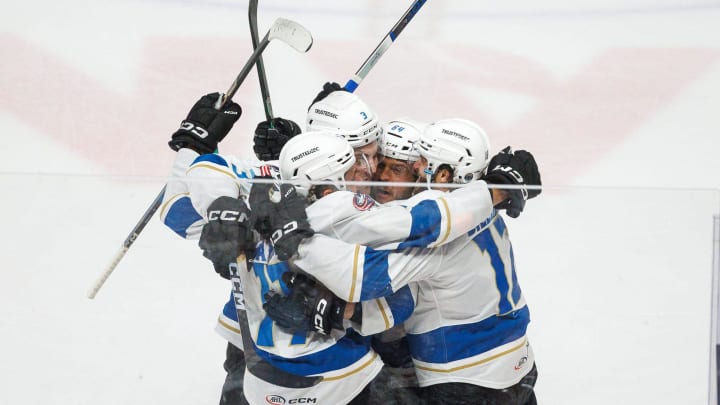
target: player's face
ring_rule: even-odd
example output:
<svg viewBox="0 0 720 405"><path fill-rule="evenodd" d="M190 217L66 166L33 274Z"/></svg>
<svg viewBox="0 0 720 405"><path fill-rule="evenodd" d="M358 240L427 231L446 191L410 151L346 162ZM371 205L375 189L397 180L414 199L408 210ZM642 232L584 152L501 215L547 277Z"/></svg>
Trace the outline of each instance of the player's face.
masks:
<svg viewBox="0 0 720 405"><path fill-rule="evenodd" d="M362 147L354 149L355 155L355 164L345 173L345 180L350 181L372 181L373 173L377 170L378 160L378 146L376 142L374 142ZM366 194L370 194L370 186L348 186L349 191Z"/></svg>
<svg viewBox="0 0 720 405"><path fill-rule="evenodd" d="M417 179L411 162L386 157L379 160L377 171L373 180L385 182L413 182ZM372 187L371 195L377 202L384 203L395 200L406 199L412 195L413 187L395 187L384 185Z"/></svg>

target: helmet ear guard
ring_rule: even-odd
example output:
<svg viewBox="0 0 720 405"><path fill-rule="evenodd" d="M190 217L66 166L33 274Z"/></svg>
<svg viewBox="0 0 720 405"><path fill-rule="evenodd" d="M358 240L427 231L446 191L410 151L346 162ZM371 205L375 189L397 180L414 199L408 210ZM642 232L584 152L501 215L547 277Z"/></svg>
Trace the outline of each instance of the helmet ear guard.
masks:
<svg viewBox="0 0 720 405"><path fill-rule="evenodd" d="M354 149L377 141L380 135L380 129L378 123L378 118L374 111L355 94L344 91L334 91L326 97L311 105L306 118L306 128L307 132L321 130L329 131L346 139Z"/></svg>
<svg viewBox="0 0 720 405"><path fill-rule="evenodd" d="M484 131L476 124L467 120L454 118L439 120L429 125L422 133L416 145L419 153L427 160L428 164L425 173L430 176L435 174L442 164L447 164L453 170L453 183L466 183L481 177L489 161L489 141Z"/></svg>
<svg viewBox="0 0 720 405"><path fill-rule="evenodd" d="M301 195L309 196L313 181L330 181L339 189L345 189L344 174L356 163L353 149L347 141L331 132L325 131L317 131L300 134L290 139L282 149L279 160L281 179L293 185Z"/></svg>

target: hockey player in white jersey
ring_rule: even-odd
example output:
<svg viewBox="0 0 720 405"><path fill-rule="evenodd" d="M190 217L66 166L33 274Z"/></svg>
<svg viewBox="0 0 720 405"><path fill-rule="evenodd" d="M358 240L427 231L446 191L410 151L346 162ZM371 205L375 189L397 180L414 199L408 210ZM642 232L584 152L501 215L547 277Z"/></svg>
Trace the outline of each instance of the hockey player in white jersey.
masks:
<svg viewBox="0 0 720 405"><path fill-rule="evenodd" d="M219 94L213 93L202 97L192 108L168 144L177 152L160 211L160 217L163 223L180 236L187 239L198 239L207 220L206 213L210 204L218 197L225 196L249 195L250 185L246 180L261 176L279 176L277 165L242 161L233 156L213 154L221 140L226 136L234 123L240 117L241 107L235 103L230 103L220 111L213 108ZM219 317L216 331L228 341L225 361L223 366L227 374L221 393L220 404L237 404L243 401L243 379L245 368L242 337L238 325L238 313L231 299L222 312L231 318L228 322L223 314ZM253 137L253 149L259 161L276 160L281 148L287 140L300 133L300 127L290 120L277 117L258 124ZM209 170L220 174L222 181L208 181L203 173ZM214 266L217 273L225 278L230 278L227 266Z"/></svg>
<svg viewBox="0 0 720 405"><path fill-rule="evenodd" d="M537 375L533 353L526 336L529 313L517 281L512 250L503 218L494 213L481 222L471 232L444 246L429 250L409 249L396 253L358 246L350 246L329 238L313 237L311 242L301 244L296 265L314 276L346 301L359 301L381 297L409 283L418 285L415 312L406 323L411 351L424 397L432 403L478 403L484 400L488 403L526 404L534 403L533 385ZM424 158L418 166L426 165L422 172L431 180L445 178L463 182L478 175L477 166L473 166L472 151L477 150L469 147L473 124L462 120L448 120L435 123L422 135L420 151ZM514 154L507 148L493 159L486 178L509 184L540 184L539 174L531 176L534 159L527 152L519 151ZM535 196L539 191L520 188L511 191L510 197L497 206L509 209L510 216L517 216L522 211L526 198ZM474 153L484 168L488 158ZM335 252L332 258L318 252Z"/></svg>

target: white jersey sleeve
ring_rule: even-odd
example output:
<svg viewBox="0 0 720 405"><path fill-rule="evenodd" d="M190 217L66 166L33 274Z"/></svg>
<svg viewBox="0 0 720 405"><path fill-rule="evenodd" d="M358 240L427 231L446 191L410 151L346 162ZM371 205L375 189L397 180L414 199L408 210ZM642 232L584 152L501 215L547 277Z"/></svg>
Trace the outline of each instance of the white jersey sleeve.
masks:
<svg viewBox="0 0 720 405"><path fill-rule="evenodd" d="M191 149L183 148L177 152L175 160L172 167L170 177L166 185L162 203L159 210L159 215L162 222L181 237L191 239L195 239L200 236L194 234L195 229L202 226L202 217L195 209L192 205L189 194L188 183L186 177L187 170L195 159L200 155Z"/></svg>
<svg viewBox="0 0 720 405"><path fill-rule="evenodd" d="M317 279L336 295L348 302L359 302L388 296L411 282L430 278L435 270L441 267L443 257L442 246L434 249L418 248L406 248L395 251L389 250L377 250L366 246L348 243L322 235L317 235L301 243L293 264ZM331 256L323 252L332 252Z"/></svg>
<svg viewBox="0 0 720 405"><path fill-rule="evenodd" d="M249 196L250 184L247 180L260 175L275 175L278 169L268 165L250 165L233 157L214 154L206 154L200 155L187 149L181 149L178 153L160 210L160 217L164 224L181 236L188 239L198 239L203 226L206 222L207 209L212 202L221 196L244 197Z"/></svg>
<svg viewBox="0 0 720 405"><path fill-rule="evenodd" d="M380 206L368 196L349 192L335 192L315 202L307 209L309 222L316 233L332 237L348 242L362 244L378 249L399 249L407 247L434 247L443 245L466 233L489 216L493 210L491 197L485 181L478 181L449 193L429 190L418 194L410 199Z"/></svg>

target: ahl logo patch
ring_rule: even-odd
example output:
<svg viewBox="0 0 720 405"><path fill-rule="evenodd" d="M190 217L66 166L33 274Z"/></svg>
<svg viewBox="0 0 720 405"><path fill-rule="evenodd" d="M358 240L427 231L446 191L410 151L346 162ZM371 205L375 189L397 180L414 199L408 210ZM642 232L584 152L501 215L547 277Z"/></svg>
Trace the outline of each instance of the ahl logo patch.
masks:
<svg viewBox="0 0 720 405"><path fill-rule="evenodd" d="M361 211L365 211L373 207L377 203L369 195L363 194L355 194L353 201L353 205L357 210Z"/></svg>
<svg viewBox="0 0 720 405"><path fill-rule="evenodd" d="M266 398L265 398L268 404L277 405L281 405L286 404L286 399L279 395L267 395Z"/></svg>

